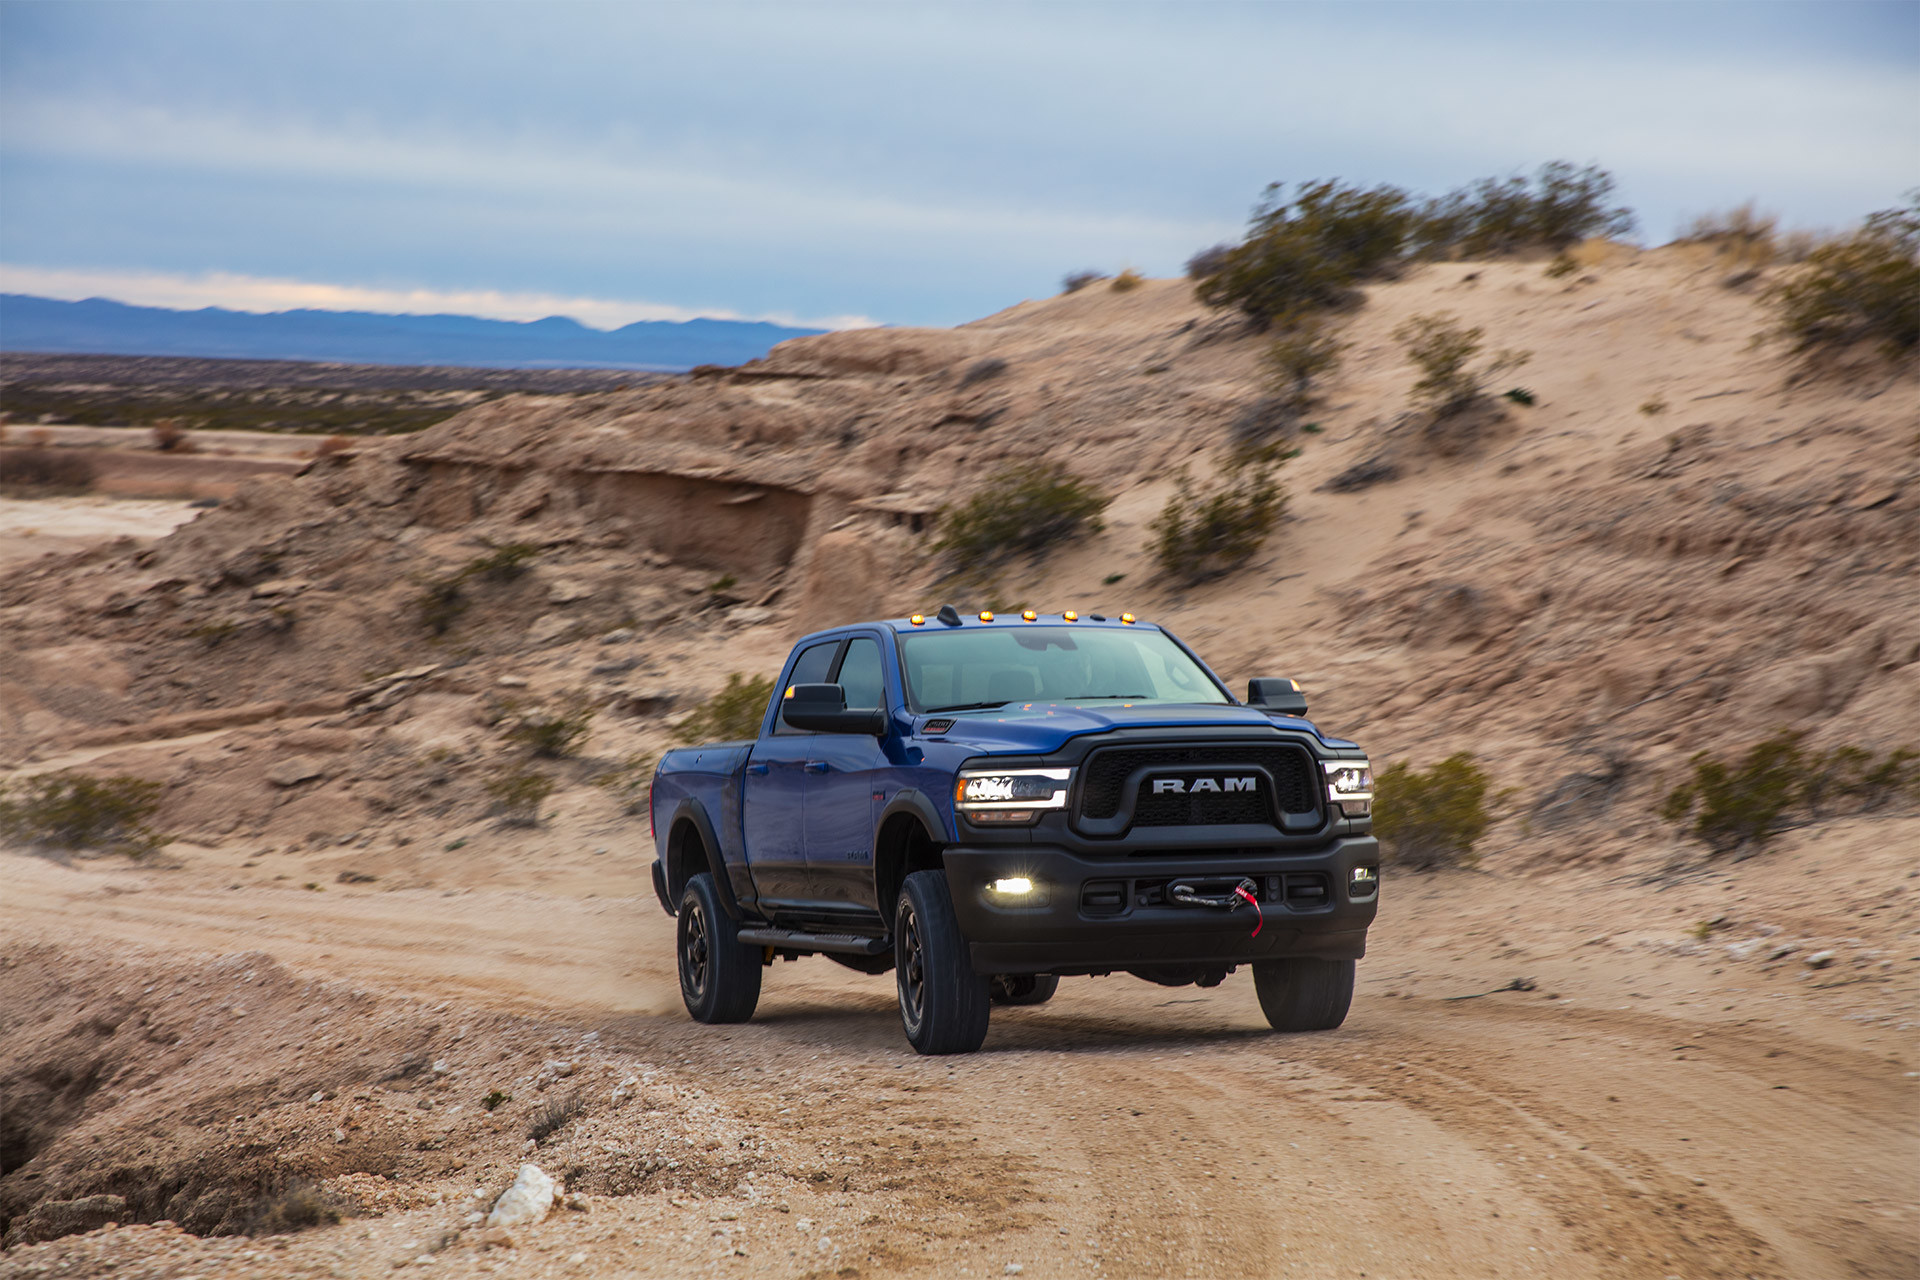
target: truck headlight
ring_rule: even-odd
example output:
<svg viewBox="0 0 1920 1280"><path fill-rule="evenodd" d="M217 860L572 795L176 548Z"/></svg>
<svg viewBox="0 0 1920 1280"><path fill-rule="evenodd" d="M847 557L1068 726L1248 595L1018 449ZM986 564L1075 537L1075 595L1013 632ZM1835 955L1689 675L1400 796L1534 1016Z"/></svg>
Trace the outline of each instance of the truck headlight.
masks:
<svg viewBox="0 0 1920 1280"><path fill-rule="evenodd" d="M1065 808L1072 769L963 770L956 780L954 798L956 808L972 822L1016 824L1034 822L1041 811Z"/></svg>
<svg viewBox="0 0 1920 1280"><path fill-rule="evenodd" d="M1361 817L1370 816L1373 793L1373 779L1369 762L1365 760L1334 760L1323 762L1326 775L1329 801L1338 806L1343 814L1349 817Z"/></svg>

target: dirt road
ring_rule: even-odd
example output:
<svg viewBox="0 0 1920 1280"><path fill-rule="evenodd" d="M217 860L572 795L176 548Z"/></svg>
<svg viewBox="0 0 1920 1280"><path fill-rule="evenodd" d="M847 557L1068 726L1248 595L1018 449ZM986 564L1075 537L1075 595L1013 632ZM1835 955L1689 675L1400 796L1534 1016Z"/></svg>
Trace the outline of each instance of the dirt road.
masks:
<svg viewBox="0 0 1920 1280"><path fill-rule="evenodd" d="M984 1053L963 1059L917 1059L901 1039L889 984L815 960L775 967L753 1023L725 1030L692 1025L677 1006L670 923L653 902L638 857L588 847L517 861L480 847L411 887L338 883L331 871L356 855L176 848L173 870L0 855L0 922L14 978L37 966L138 963L165 973L198 956L263 952L295 974L353 984L367 1004L360 1041L264 1019L307 1017L313 996L265 1001L240 1046L282 1041L271 1087L246 1104L229 1068L219 1109L286 1116L273 1140L290 1152L333 1122L301 1119L295 1056L339 1044L344 1070L374 1071L423 1007L473 1030L448 1053L456 1082L415 1102L404 1079L349 1095L417 1127L431 1115L467 1158L446 1168L390 1169L383 1217L277 1239L278 1251L133 1227L18 1248L0 1258L0 1275L37 1275L60 1260L138 1275L381 1275L429 1239L422 1265L508 1274L951 1275L1105 1276L1905 1276L1916 1270L1913 963L1859 935L1869 924L1910 950L1914 894L1900 853L1917 834L1912 819L1846 825L1860 879L1809 906L1802 849L1729 871L1670 878L1454 874L1391 883L1351 1018L1337 1033L1279 1038L1266 1031L1245 973L1216 990L1154 988L1130 978L1072 979L1046 1007L998 1011ZM606 1072L669 1082L677 1100L636 1113L594 1101L563 1146L528 1155L465 1095L521 1071L502 1091L533 1098L532 1065L564 1043ZM451 1206L479 1180L509 1173L524 1153L601 1192L594 1209L523 1232L516 1248L480 1251ZM650 1132L653 1144L683 1140L708 1163L619 1173ZM132 1131L107 1113L94 1120L92 1158ZM1877 897L1885 916L1847 916L1849 890ZM695 1122L730 1125L724 1140L670 1137ZM1815 946L1837 953L1817 969L1804 962ZM192 1093L192 1070L165 1087Z"/></svg>

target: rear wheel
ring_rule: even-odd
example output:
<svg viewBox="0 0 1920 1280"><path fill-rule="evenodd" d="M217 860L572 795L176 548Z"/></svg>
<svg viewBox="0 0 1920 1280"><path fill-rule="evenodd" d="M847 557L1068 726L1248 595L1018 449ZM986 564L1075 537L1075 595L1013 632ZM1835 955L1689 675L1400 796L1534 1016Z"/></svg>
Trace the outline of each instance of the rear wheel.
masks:
<svg viewBox="0 0 1920 1280"><path fill-rule="evenodd" d="M988 1029L991 1008L988 979L973 971L967 943L958 926L945 873L936 869L911 873L905 879L896 904L895 929L897 987L903 1028L910 1043L920 1054L933 1055L973 1052L980 1047Z"/></svg>
<svg viewBox="0 0 1920 1280"><path fill-rule="evenodd" d="M734 1023L748 1021L756 1007L762 984L761 949L737 941L737 924L724 911L711 874L703 872L690 877L682 895L677 928L678 965L683 1001L692 1018L703 1023Z"/></svg>
<svg viewBox="0 0 1920 1280"><path fill-rule="evenodd" d="M1285 1032L1328 1030L1340 1026L1349 1011L1355 978L1356 961L1303 957L1253 963L1256 991L1263 1011L1274 1030Z"/></svg>
<svg viewBox="0 0 1920 1280"><path fill-rule="evenodd" d="M1012 1006L1029 1006L1043 1004L1057 993L1059 978L1055 975L1002 975L993 975L989 985L992 1004Z"/></svg>

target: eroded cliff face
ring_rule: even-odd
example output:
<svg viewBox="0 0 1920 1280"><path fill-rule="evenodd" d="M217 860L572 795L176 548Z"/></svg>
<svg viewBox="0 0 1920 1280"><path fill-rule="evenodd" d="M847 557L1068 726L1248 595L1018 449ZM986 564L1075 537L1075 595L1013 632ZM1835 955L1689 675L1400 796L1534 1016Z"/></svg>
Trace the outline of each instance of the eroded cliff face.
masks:
<svg viewBox="0 0 1920 1280"><path fill-rule="evenodd" d="M606 760L658 749L670 723L734 671L768 670L805 629L935 606L937 513L1013 460L1056 460L1114 497L1103 533L989 575L1002 604L1131 608L1181 631L1231 679L1286 673L1306 680L1319 716L1391 760L1476 750L1545 822L1587 823L1614 850L1648 835L1645 801L1693 749L1737 747L1784 726L1814 741L1888 748L1920 735L1920 489L1912 373L1793 383L1776 350L1750 342L1766 321L1755 301L1678 252L1610 256L1579 279L1549 280L1531 263L1435 265L1378 288L1340 324L1346 352L1307 428L1292 424L1288 515L1259 556L1229 578L1183 591L1155 577L1148 526L1182 465L1206 475L1262 400L1261 337L1196 305L1180 280L1033 301L955 330L864 330L797 339L755 363L625 392L490 401L418 434L321 459L299 478L263 480L152 546L123 545L25 566L0 582L0 736L11 761L50 760L155 717L241 710L263 750L326 706L351 739L332 774L291 788L236 773L229 792L257 794L233 829L279 829L292 792L327 793L354 811L327 830L403 824L418 780L362 754L452 751L478 768L501 757L501 703L576 694L598 709L593 752ZM1485 329L1488 347L1526 347L1531 408L1505 402L1449 434L1426 431L1406 409L1413 373L1390 334L1407 317L1440 311ZM240 753L211 749L165 765L182 815ZM365 696L369 680L426 665L434 672Z"/></svg>

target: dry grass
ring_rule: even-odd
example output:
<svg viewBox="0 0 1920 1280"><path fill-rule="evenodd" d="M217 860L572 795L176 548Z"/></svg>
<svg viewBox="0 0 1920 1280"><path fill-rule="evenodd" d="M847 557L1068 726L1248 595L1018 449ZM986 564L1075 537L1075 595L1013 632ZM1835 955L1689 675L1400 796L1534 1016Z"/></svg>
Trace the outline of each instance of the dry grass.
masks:
<svg viewBox="0 0 1920 1280"><path fill-rule="evenodd" d="M84 491L93 487L97 473L95 463L89 454L81 451L36 446L24 448L0 448L0 486L40 490Z"/></svg>

